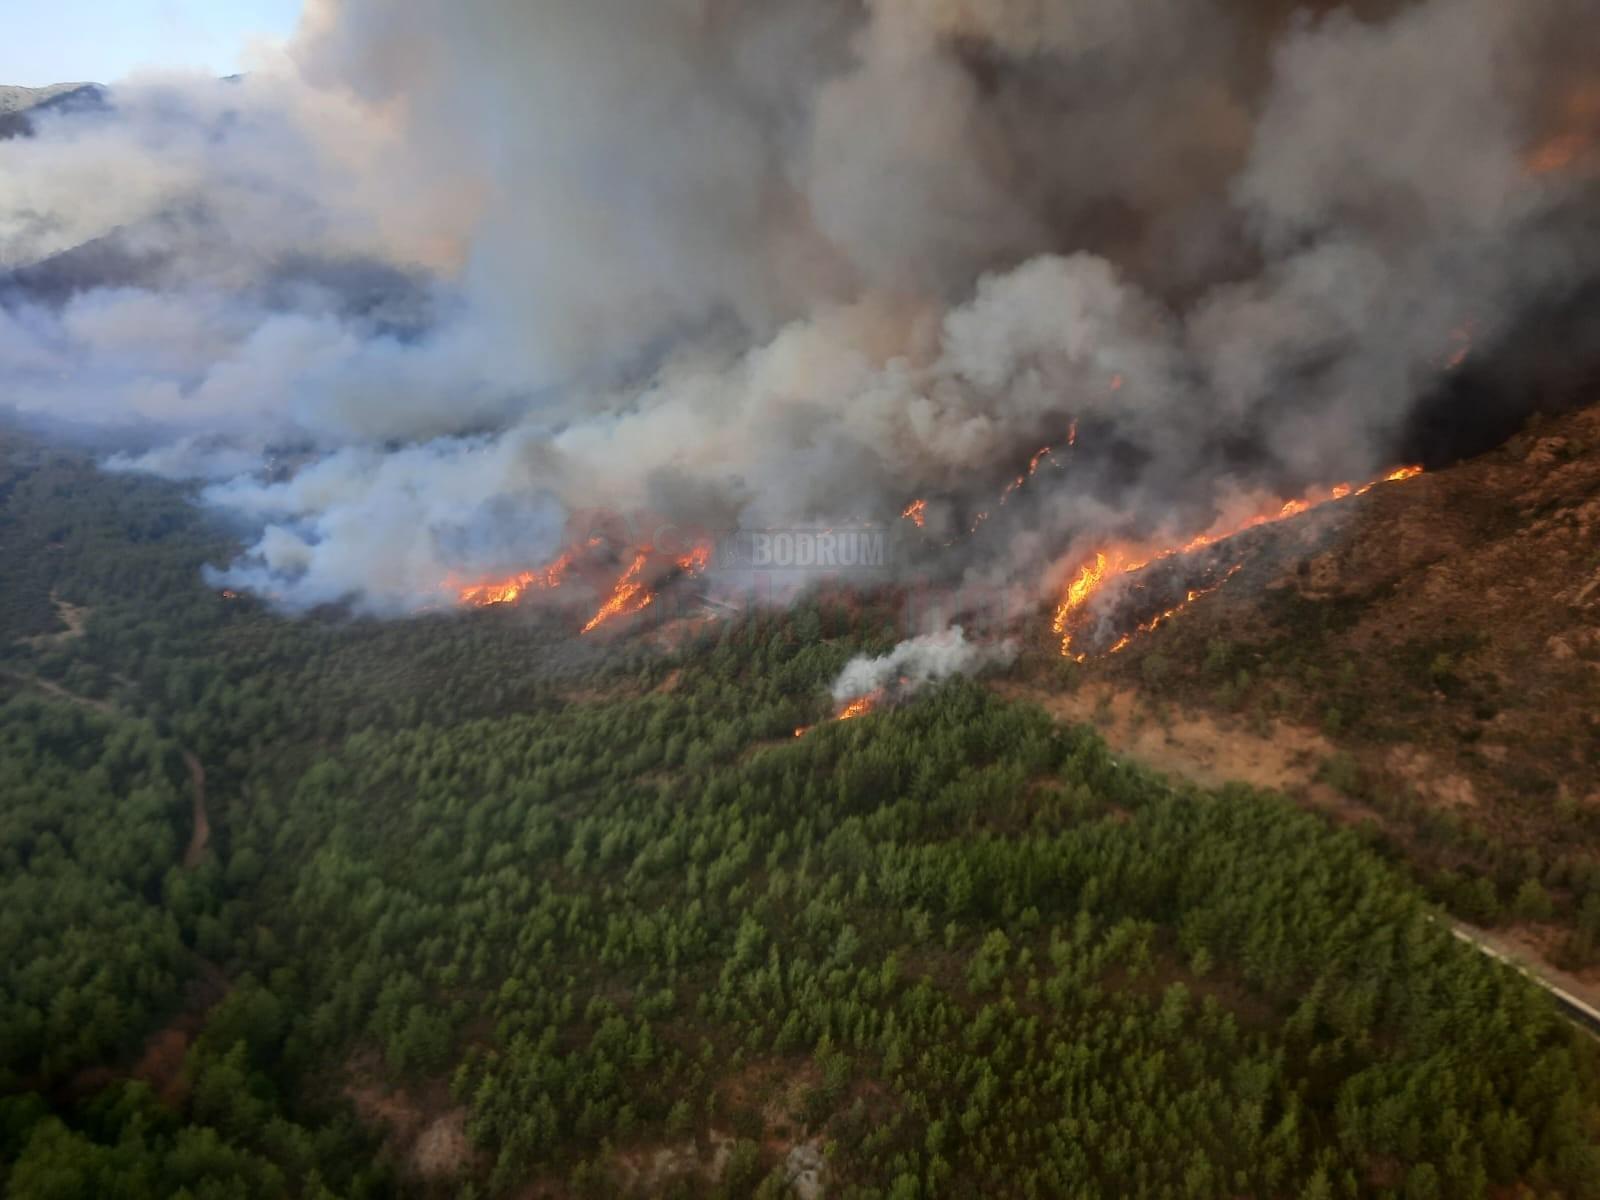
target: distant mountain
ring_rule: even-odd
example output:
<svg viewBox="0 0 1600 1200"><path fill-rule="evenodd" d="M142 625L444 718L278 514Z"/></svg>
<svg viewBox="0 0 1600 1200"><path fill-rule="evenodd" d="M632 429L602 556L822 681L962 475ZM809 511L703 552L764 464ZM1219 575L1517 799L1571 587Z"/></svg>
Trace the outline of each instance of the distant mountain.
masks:
<svg viewBox="0 0 1600 1200"><path fill-rule="evenodd" d="M30 136L33 131L31 117L42 112L58 109L102 106L105 101L105 90L94 83L61 83L38 88L0 85L0 141L19 136Z"/></svg>
<svg viewBox="0 0 1600 1200"><path fill-rule="evenodd" d="M56 99L87 89L100 91L97 84L77 82L73 83L62 83L36 88L0 84L0 115L19 113Z"/></svg>

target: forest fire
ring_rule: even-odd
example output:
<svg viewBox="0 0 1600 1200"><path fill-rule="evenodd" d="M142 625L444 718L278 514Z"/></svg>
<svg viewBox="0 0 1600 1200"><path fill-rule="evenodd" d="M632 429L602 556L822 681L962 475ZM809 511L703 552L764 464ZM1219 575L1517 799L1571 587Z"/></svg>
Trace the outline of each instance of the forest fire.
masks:
<svg viewBox="0 0 1600 1200"><path fill-rule="evenodd" d="M1423 474L1423 467L1415 465L1400 468L1360 486L1345 482L1283 503L1280 507L1263 511L1245 521L1202 534L1179 546L1163 548L1112 546L1095 552L1092 558L1082 564L1053 616L1052 631L1061 638L1061 655L1078 662L1087 661L1088 653L1077 649L1075 643L1086 625L1085 616L1090 604L1111 578L1135 574L1154 564L1216 545L1251 529L1297 516L1328 503L1369 493L1380 484L1405 481ZM1243 565L1234 563L1216 584L1189 590L1186 599L1120 636L1107 652L1114 654L1126 648L1136 635L1151 632L1204 597L1220 589Z"/></svg>
<svg viewBox="0 0 1600 1200"><path fill-rule="evenodd" d="M883 697L881 692L875 692L850 701L844 704L835 715L836 721L846 721L862 717L875 710L881 702Z"/></svg>
<svg viewBox="0 0 1600 1200"><path fill-rule="evenodd" d="M1197 601L1217 591L1243 567L1243 563L1235 563L1227 572L1222 580L1208 587L1188 590L1185 600L1139 625L1132 633L1123 634L1116 643L1111 646L1108 653L1115 654L1126 648L1132 641L1135 636L1152 632L1161 625L1184 611Z"/></svg>
<svg viewBox="0 0 1600 1200"><path fill-rule="evenodd" d="M646 546L639 549L627 570L618 578L606 600L580 631L585 635L618 618L635 614L654 604L656 593L646 579L652 559L660 557L653 547ZM675 572L684 577L693 577L703 573L710 565L712 549L708 543L699 543L687 552L672 559L669 567L663 571L659 566L654 573L658 585L662 578Z"/></svg>
<svg viewBox="0 0 1600 1200"><path fill-rule="evenodd" d="M1000 502L1002 506L1006 504L1012 494L1026 484L1029 478L1034 476L1043 462L1051 456L1052 449L1049 445L1039 449L1030 459L1026 473L1018 476L1006 487Z"/></svg>
<svg viewBox="0 0 1600 1200"><path fill-rule="evenodd" d="M642 551L636 555L631 565L617 581L610 596L580 632L587 634L614 618L640 611L654 602L654 595L643 582L642 575L649 558L649 551Z"/></svg>
<svg viewBox="0 0 1600 1200"><path fill-rule="evenodd" d="M885 691L878 690L844 702L837 709L832 719L837 722L849 721L865 716L879 708L885 699ZM794 730L794 737L798 739L803 737L814 729L815 725L801 725Z"/></svg>
<svg viewBox="0 0 1600 1200"><path fill-rule="evenodd" d="M506 579L470 585L459 589L458 597L460 604L477 607L514 603L526 592L550 590L560 586L575 558L574 552L568 551L548 565L536 570L523 572Z"/></svg>
<svg viewBox="0 0 1600 1200"><path fill-rule="evenodd" d="M586 634L617 618L636 613L650 606L657 596L650 585L675 574L690 578L704 573L710 566L713 547L707 542L700 542L684 553L667 560L651 546L637 547L626 568L610 586L603 603L580 631ZM555 591L568 583L576 567L590 577L596 564L585 558L585 550L592 553L604 544L602 538L589 538L586 548L569 549L551 563L509 577L462 586L453 580L445 582L446 589L454 591L460 605L480 608L514 604L530 593Z"/></svg>

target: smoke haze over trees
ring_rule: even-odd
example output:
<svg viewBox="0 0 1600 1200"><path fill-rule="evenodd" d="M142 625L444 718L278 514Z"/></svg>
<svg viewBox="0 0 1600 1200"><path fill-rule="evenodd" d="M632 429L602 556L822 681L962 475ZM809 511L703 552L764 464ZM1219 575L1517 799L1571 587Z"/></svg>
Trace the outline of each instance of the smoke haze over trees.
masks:
<svg viewBox="0 0 1600 1200"><path fill-rule="evenodd" d="M1203 527L1238 494L1363 475L1390 460L1418 402L1537 303L1558 299L1593 276L1597 29L1585 0L1429 0L1342 7L1227 1L1042 5L1013 0L829 0L773 4L686 0L545 0L537 4L320 0L281 58L238 80L153 79L110 88L106 106L43 113L0 150L0 376L20 412L107 430L120 465L209 482L203 497L255 532L226 579L295 608L343 598L378 614L435 606L447 575L524 569L556 554L565 510L645 507L716 529L895 515L912 497L930 497L930 529L962 533L1036 451L1082 426L1081 454L940 560L937 570L1037 594L1088 540L1128 527Z"/></svg>

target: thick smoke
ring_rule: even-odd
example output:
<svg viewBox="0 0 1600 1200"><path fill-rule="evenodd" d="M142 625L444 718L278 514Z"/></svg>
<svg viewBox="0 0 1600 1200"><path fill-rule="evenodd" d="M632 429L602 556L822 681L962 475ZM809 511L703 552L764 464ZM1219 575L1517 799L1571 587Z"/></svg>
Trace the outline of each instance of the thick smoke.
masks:
<svg viewBox="0 0 1600 1200"><path fill-rule="evenodd" d="M840 704L865 696L891 693L898 697L908 696L927 684L993 667L1004 667L1015 661L1019 648L1013 640L1000 643L974 643L967 640L963 628L957 625L951 629L902 642L886 655L875 658L859 656L850 661L830 688L834 701Z"/></svg>
<svg viewBox="0 0 1600 1200"><path fill-rule="evenodd" d="M537 0L316 0L293 43L241 80L153 79L111 87L104 106L41 113L0 148L0 378L18 410L139 433L112 465L204 480L204 500L248 522L258 540L225 577L295 608L344 598L365 611L402 614L448 603L442 580L531 567L558 553L567 509L652 510L686 522L766 527L896 515L913 497L929 499L925 570L1039 594L1083 547L1111 532L1204 529L1231 495L1362 475L1391 460L1414 409L1469 355L1491 352L1524 313L1594 279L1600 253L1592 216L1600 119L1600 35L1589 0L1377 0L1347 7L1280 0ZM1000 508L998 498L1042 445L1060 447L1075 424L1081 440Z"/></svg>

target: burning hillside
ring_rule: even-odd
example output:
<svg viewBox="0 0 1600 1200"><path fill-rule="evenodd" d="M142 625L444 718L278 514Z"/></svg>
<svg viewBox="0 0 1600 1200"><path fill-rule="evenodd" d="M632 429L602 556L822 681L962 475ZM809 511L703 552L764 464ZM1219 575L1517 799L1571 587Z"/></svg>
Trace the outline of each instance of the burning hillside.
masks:
<svg viewBox="0 0 1600 1200"><path fill-rule="evenodd" d="M421 6L400 21L378 0L324 0L285 51L234 83L172 78L108 87L100 104L50 110L0 148L0 370L19 410L105 429L122 446L110 465L202 481L201 498L253 532L248 548L212 581L300 612L329 602L388 616L588 594L583 629L613 628L660 604L661 587L709 568L641 538L614 540L603 557L560 535L574 512L657 510L684 528L746 532L871 520L912 535L896 579L935 586L976 580L1055 607L1070 656L1110 647L1083 625L1104 595L1174 547L1125 540L1127 530L1201 529L1237 495L1303 496L1320 481L1368 477L1384 462L1445 460L1449 431L1527 402L1513 379L1527 323L1584 303L1600 266L1593 226L1599 33L1586 0L1370 0L1356 15L1321 1L1037 5L1016 0L781 0L777 3L547 0L491 14L480 4ZM1223 563L1143 615L1140 625L1222 581ZM1592 339L1571 338L1559 353L1593 357Z"/></svg>
<svg viewBox="0 0 1600 1200"><path fill-rule="evenodd" d="M1261 526L1299 516L1321 506L1371 492L1378 484L1403 482L1424 473L1420 465L1395 469L1381 478L1359 485L1344 482L1268 508L1238 522L1227 518L1183 544L1168 546L1117 542L1097 551L1079 568L1056 609L1052 629L1060 638L1061 655L1084 663L1092 651L1081 647L1085 634L1100 629L1104 652L1114 654L1125 650L1135 636L1152 631L1200 599L1215 592L1239 571L1241 563L1226 564L1223 549L1229 539ZM1205 562L1194 562L1184 579L1205 581L1185 588L1182 600L1139 622L1133 629L1119 632L1114 625L1116 611L1137 608L1128 595L1146 590L1141 578L1155 565L1207 553Z"/></svg>
<svg viewBox="0 0 1600 1200"><path fill-rule="evenodd" d="M1001 690L1038 699L1064 719L1095 721L1118 751L1207 785L1241 781L1280 791L1362 828L1412 865L1421 883L1460 916L1483 925L1505 918L1521 926L1510 934L1519 950L1583 974L1581 982L1600 996L1600 794L1600 724L1594 707L1600 673L1600 558L1600 405L1558 418L1537 419L1497 450L1407 483L1373 485L1362 503L1323 502L1298 521L1267 521L1231 541L1165 558L1109 546L1068 581L1063 628ZM1215 591L1168 621L1162 602L1185 589ZM1063 674L1055 654L1067 636L1073 666Z"/></svg>
<svg viewBox="0 0 1600 1200"><path fill-rule="evenodd" d="M571 585L585 596L598 596L598 607L580 629L585 635L644 610L654 603L659 590L679 580L691 579L707 571L712 553L710 544L698 544L681 554L668 554L646 544L626 551L626 566L617 569L612 552L600 538L590 538L585 545L568 549L547 565L504 578L462 585L454 579L446 579L442 587L460 606L478 608L515 604L526 596L556 593Z"/></svg>

